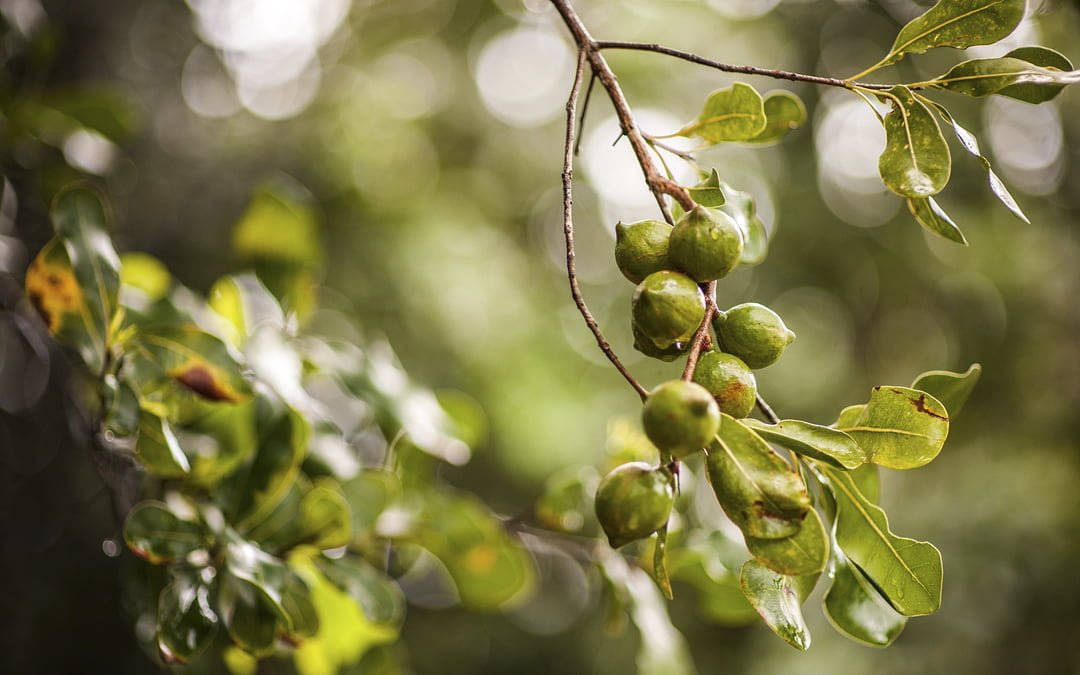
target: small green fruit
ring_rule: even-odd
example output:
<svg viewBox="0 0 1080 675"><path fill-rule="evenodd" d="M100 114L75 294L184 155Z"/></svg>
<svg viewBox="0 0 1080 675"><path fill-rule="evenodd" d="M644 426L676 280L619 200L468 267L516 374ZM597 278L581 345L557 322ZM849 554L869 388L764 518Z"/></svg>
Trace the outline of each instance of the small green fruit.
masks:
<svg viewBox="0 0 1080 675"><path fill-rule="evenodd" d="M645 433L657 447L677 458L681 458L700 450L709 444L718 432L720 424L720 412L716 402L708 390L697 384L680 380L674 380L662 384L653 389L643 407L642 420Z"/></svg>
<svg viewBox="0 0 1080 675"><path fill-rule="evenodd" d="M692 337L703 320L705 311L705 300L704 295L693 280L681 273L669 271L660 271L649 275L635 289L632 302L632 317L636 338L651 341L658 350L667 350L677 343L685 343Z"/></svg>
<svg viewBox="0 0 1080 675"><path fill-rule="evenodd" d="M637 326L636 322L632 322L632 332L634 339L633 347L638 351L646 356L666 362L671 362L687 352L690 346L690 341L675 343L665 349L660 349L653 343L651 339L644 335Z"/></svg>
<svg viewBox="0 0 1080 675"><path fill-rule="evenodd" d="M615 228L616 233L615 256L617 267L627 279L636 284L652 273L671 268L668 255L669 240L673 227L664 222L655 220L644 220L629 224L618 223Z"/></svg>
<svg viewBox="0 0 1080 675"><path fill-rule="evenodd" d="M716 351L708 351L701 355L696 366L692 380L709 391L716 401L721 412L738 419L745 418L752 410L756 402L756 380L752 372L746 364L736 356Z"/></svg>
<svg viewBox="0 0 1080 675"><path fill-rule="evenodd" d="M739 261L744 244L739 227L729 215L718 210L697 206L682 217L671 232L669 254L672 263L695 280L702 283L724 277L734 269Z"/></svg>
<svg viewBox="0 0 1080 675"><path fill-rule="evenodd" d="M780 317L770 309L757 303L744 303L716 315L712 322L722 351L739 357L751 370L765 368L778 360L784 350L795 338L795 333L787 328Z"/></svg>
<svg viewBox="0 0 1080 675"><path fill-rule="evenodd" d="M655 469L645 462L631 462L617 467L600 480L595 499L595 508L598 519L612 547L617 548L631 542L648 536L667 523L673 504L673 492L671 475L666 469L660 468Z"/></svg>

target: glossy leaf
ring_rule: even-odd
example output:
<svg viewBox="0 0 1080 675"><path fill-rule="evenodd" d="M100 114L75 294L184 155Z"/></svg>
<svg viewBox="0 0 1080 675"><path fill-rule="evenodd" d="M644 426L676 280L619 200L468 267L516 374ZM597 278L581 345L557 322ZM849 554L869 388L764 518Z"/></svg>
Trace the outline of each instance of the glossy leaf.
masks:
<svg viewBox="0 0 1080 675"><path fill-rule="evenodd" d="M726 200L717 171L712 169L709 176L697 185L686 189L697 204L708 207L718 207L723 205Z"/></svg>
<svg viewBox="0 0 1080 675"><path fill-rule="evenodd" d="M269 419L259 417L261 432L254 460L246 471L238 472L236 490L239 496L237 527L242 530L248 529L266 518L283 498L289 486L296 478L305 455L310 434L310 427L301 415L291 408L286 408L283 412Z"/></svg>
<svg viewBox="0 0 1080 675"><path fill-rule="evenodd" d="M198 570L179 568L173 570L173 580L160 594L158 604L158 644L163 659L168 663L187 663L207 647L216 630L218 617L211 607L209 586Z"/></svg>
<svg viewBox="0 0 1080 675"><path fill-rule="evenodd" d="M976 363L971 365L968 370L963 373L957 373L939 370L925 372L918 376L912 384L912 389L926 392L941 402L947 411L950 419L954 419L959 412L963 408L971 393L978 382L981 374L981 365Z"/></svg>
<svg viewBox="0 0 1080 675"><path fill-rule="evenodd" d="M738 82L727 88L714 91L709 95L697 120L687 125L674 134L678 136L697 136L712 144L734 141L745 141L755 138L766 129L767 119L761 95L750 85Z"/></svg>
<svg viewBox="0 0 1080 675"><path fill-rule="evenodd" d="M99 307L95 310L89 296L85 293L61 239L55 238L48 242L29 267L26 273L25 284L27 295L57 341L69 346L75 350L91 370L98 373L103 366L106 352L106 333L108 329Z"/></svg>
<svg viewBox="0 0 1080 675"><path fill-rule="evenodd" d="M196 550L206 548L209 544L209 537L202 524L181 519L162 502L144 501L133 508L126 518L124 526L124 539L130 550L138 556L153 564L161 564L181 559Z"/></svg>
<svg viewBox="0 0 1080 675"><path fill-rule="evenodd" d="M798 420L783 420L775 425L766 424L757 420L747 419L745 423L770 442L802 455L823 461L839 468L852 469L864 464L867 460L866 454L854 439L842 431Z"/></svg>
<svg viewBox="0 0 1080 675"><path fill-rule="evenodd" d="M801 603L813 588L811 581L816 582L816 575L805 577L792 577L779 574L754 560L749 560L742 567L740 577L741 590L766 624L772 631L790 645L801 650L809 649L811 637L802 615Z"/></svg>
<svg viewBox="0 0 1080 675"><path fill-rule="evenodd" d="M768 245L767 232L764 224L757 215L755 202L749 193L737 190L722 182L721 187L728 199L721 210L732 218L739 227L743 236L743 247L739 263L745 265L755 265L763 262L766 256Z"/></svg>
<svg viewBox="0 0 1080 675"><path fill-rule="evenodd" d="M925 465L935 458L941 450L948 434L949 420L945 407L934 397L924 392L903 387L881 386L873 389L870 400L857 419L850 426L840 427L859 443L871 462L891 469L911 469Z"/></svg>
<svg viewBox="0 0 1080 675"><path fill-rule="evenodd" d="M908 54L918 54L934 48L943 47L967 48L971 46L992 44L1011 34L1024 16L1025 0L940 0L932 8L906 25L899 33L888 55L881 61L880 65L887 65L898 61Z"/></svg>
<svg viewBox="0 0 1080 675"><path fill-rule="evenodd" d="M848 562L842 554L834 553L831 572L832 583L823 601L824 613L836 630L852 640L871 646L883 647L892 643L905 627L908 618L897 612L877 591L859 570Z"/></svg>
<svg viewBox="0 0 1080 675"><path fill-rule="evenodd" d="M135 449L136 458L152 475L162 478L178 478L186 476L191 472L190 463L172 429L167 421L150 412L144 410L140 412L138 426L139 434Z"/></svg>
<svg viewBox="0 0 1080 675"><path fill-rule="evenodd" d="M907 87L897 86L880 96L890 102L892 109L885 117L886 146L879 158L879 172L885 185L892 191L904 197L924 198L940 192L948 181L951 170L951 159L948 146L931 111Z"/></svg>
<svg viewBox="0 0 1080 675"><path fill-rule="evenodd" d="M258 441L255 431L255 400L237 404L210 404L197 399L193 408L197 412L186 423L173 425L173 431L180 446L191 462L191 477L200 484L207 486L213 485L233 472L254 453Z"/></svg>
<svg viewBox="0 0 1080 675"><path fill-rule="evenodd" d="M969 60L956 65L946 73L931 81L933 87L973 97L982 97L994 94L1001 94L1030 103L1041 103L1052 99L1067 85L1080 81L1080 72L1041 67L1018 58L1002 57Z"/></svg>
<svg viewBox="0 0 1080 675"><path fill-rule="evenodd" d="M650 573L665 598L669 600L673 599L673 593L667 563L667 537L668 529L665 525L656 531L653 541L653 555Z"/></svg>
<svg viewBox="0 0 1080 675"><path fill-rule="evenodd" d="M970 154L976 157L987 173L990 187L994 195L1018 218L1026 223L1030 222L1000 178L993 170L989 160L982 154L977 140L974 134L956 122L950 113L942 106L936 103L928 103L933 107L947 124L951 126L962 147Z"/></svg>
<svg viewBox="0 0 1080 675"><path fill-rule="evenodd" d="M746 545L750 552L759 563L780 574L796 576L822 573L825 569L829 552L829 538L821 519L816 510L810 508L797 533L792 536L780 539L762 539L746 536Z"/></svg>
<svg viewBox="0 0 1080 675"><path fill-rule="evenodd" d="M373 623L391 626L397 629L403 624L405 613L405 597L397 583L359 557L349 556L339 559L319 557L315 563L327 579L353 599L362 610L365 617Z"/></svg>
<svg viewBox="0 0 1080 675"><path fill-rule="evenodd" d="M708 449L707 474L720 505L735 524L748 536L771 539L788 537L798 532L805 515L810 508L810 499L804 481L757 433L730 416L723 414L719 435Z"/></svg>
<svg viewBox="0 0 1080 675"><path fill-rule="evenodd" d="M806 107L800 98L791 92L783 90L776 90L765 95L763 102L763 107L767 120L765 127L759 134L746 142L764 145L778 142L789 132L803 125L807 118Z"/></svg>
<svg viewBox="0 0 1080 675"><path fill-rule="evenodd" d="M279 629L278 616L251 584L234 579L231 575L226 575L219 603L223 608L222 617L231 639L245 651L256 656L265 656L273 652Z"/></svg>
<svg viewBox="0 0 1080 675"><path fill-rule="evenodd" d="M1068 58L1056 51L1042 46L1027 46L1015 49L1007 53L1005 57L1018 59L1043 68L1066 72L1074 70L1074 66ZM1059 86L1031 85L1018 83L1007 87L997 92L1000 95L1035 104L1041 103L1052 99L1059 94L1064 85Z"/></svg>
<svg viewBox="0 0 1080 675"><path fill-rule="evenodd" d="M337 484L331 480L317 482L302 498L299 507L299 521L298 542L322 549L334 548L348 544L352 535L352 525L349 505Z"/></svg>
<svg viewBox="0 0 1080 675"><path fill-rule="evenodd" d="M200 397L212 402L241 402L249 399L252 392L250 385L243 375L241 367L225 345L217 338L193 325L165 326L141 332L137 339L138 356L150 362L153 368Z"/></svg>
<svg viewBox="0 0 1080 675"><path fill-rule="evenodd" d="M225 549L225 564L229 573L238 579L251 585L288 629L290 625L291 619L284 605L283 597L288 578L292 573L287 568L283 561L267 553L257 545L232 533L228 533Z"/></svg>
<svg viewBox="0 0 1080 675"><path fill-rule="evenodd" d="M448 569L464 605L477 610L495 610L532 586L535 574L530 557L517 542L509 537L485 505L470 495L436 491L432 489L424 496L425 501L420 522L419 543L438 557Z"/></svg>
<svg viewBox="0 0 1080 675"><path fill-rule="evenodd" d="M925 615L939 609L941 598L942 568L940 552L931 544L897 536L891 532L885 512L866 498L858 489L850 475L827 467L822 467L828 479L838 510L835 533L837 543L851 561L860 567L881 591L895 609L906 616Z"/></svg>
<svg viewBox="0 0 1080 675"><path fill-rule="evenodd" d="M918 223L931 232L949 240L967 246L967 240L959 228L948 215L932 197L920 198L909 198L906 201L909 211Z"/></svg>

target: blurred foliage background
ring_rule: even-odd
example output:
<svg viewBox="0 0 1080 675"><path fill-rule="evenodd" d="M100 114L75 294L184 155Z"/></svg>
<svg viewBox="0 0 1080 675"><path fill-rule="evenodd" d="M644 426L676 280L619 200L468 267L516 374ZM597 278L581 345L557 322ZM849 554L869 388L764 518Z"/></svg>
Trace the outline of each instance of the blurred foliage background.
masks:
<svg viewBox="0 0 1080 675"><path fill-rule="evenodd" d="M569 299L564 273L559 190L563 113L574 57L564 29L545 0L95 0L2 0L0 90L9 104L20 87L39 94L40 107L6 106L0 128L7 178L0 213L0 275L18 278L49 235L44 196L77 175L96 174L113 199L118 249L149 252L164 261L180 281L202 291L232 267L230 236L255 191L269 183L313 203L326 253L316 326L349 337L389 340L414 380L475 399L486 413L488 436L469 465L444 469L444 476L506 514L528 513L548 476L567 466L602 463L607 426L618 417L637 419L637 398L602 357ZM754 81L763 90L788 87L808 101L812 123L775 148L720 147L704 156L732 186L752 192L773 237L768 260L719 282L720 307L756 300L775 308L799 337L781 362L758 375L761 390L781 415L829 423L842 405L864 401L872 384L906 384L920 371L983 363L984 377L941 457L915 477L887 471L882 498L897 530L938 544L947 568L943 609L917 621L885 652L861 647L826 629L820 611L806 611L816 642L805 655L785 647L761 625L730 629L704 621L679 586L671 610L701 672L1080 673L1080 582L1073 568L1080 551L1080 309L1080 90L1038 107L1004 99L973 103L945 93L960 122L977 133L1034 224L1023 225L993 200L979 164L957 150L953 181L940 200L969 237L969 249L926 236L878 181L875 161L885 138L868 110L855 97L794 84ZM7 315L0 325L0 672L151 672L122 601L119 525L70 419L43 347L26 341ZM899 26L921 9L909 0L581 0L578 10L598 38L655 41L722 60L843 77L883 55ZM518 610L485 616L447 607L412 606L394 656L415 673L633 672L634 630L614 638L604 632L604 607L573 576ZM611 261L614 222L654 216L652 203L605 99L595 97L584 132L577 184L578 264L586 296L615 348L648 385L673 375L676 365L649 363L630 348L629 287ZM695 115L705 94L734 78L651 54L613 53L609 57L646 131L667 134ZM967 50L974 56L996 55L1038 42L1080 60L1080 9L1064 0L1032 1L1021 29L999 46ZM951 49L900 64L908 80L930 78L961 58Z"/></svg>

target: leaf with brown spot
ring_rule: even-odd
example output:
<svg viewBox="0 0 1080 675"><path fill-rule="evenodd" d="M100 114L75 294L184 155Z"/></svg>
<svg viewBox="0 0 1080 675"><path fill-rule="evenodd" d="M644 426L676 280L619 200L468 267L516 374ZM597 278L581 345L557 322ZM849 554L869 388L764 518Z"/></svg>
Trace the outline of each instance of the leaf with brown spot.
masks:
<svg viewBox="0 0 1080 675"><path fill-rule="evenodd" d="M866 453L870 461L881 466L896 469L909 469L923 466L936 457L942 448L948 433L949 425L948 413L939 400L924 392L906 387L875 387L869 401L856 418L839 428L857 441Z"/></svg>
<svg viewBox="0 0 1080 675"><path fill-rule="evenodd" d="M245 378L240 364L223 342L193 325L144 328L133 342L133 358L139 361L138 371L151 381L139 382L142 390L151 390L161 385L163 380L171 379L206 400L216 402L240 402L250 399L252 392L251 386Z"/></svg>

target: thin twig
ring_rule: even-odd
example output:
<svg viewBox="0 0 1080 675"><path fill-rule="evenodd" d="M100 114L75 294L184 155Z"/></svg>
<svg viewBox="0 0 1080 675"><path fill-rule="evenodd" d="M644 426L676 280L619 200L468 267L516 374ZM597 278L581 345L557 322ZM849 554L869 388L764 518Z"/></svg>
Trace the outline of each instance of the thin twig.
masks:
<svg viewBox="0 0 1080 675"><path fill-rule="evenodd" d="M568 278L573 299L601 350L644 401L647 396L647 390L638 382L621 362L610 346L587 306L581 292L576 273L572 210L573 201L572 188L573 161L576 131L575 127L577 103L586 63L587 55L585 51L580 50L575 77L566 106L566 130L562 176L563 188L563 221L566 246L566 261Z"/></svg>
<svg viewBox="0 0 1080 675"><path fill-rule="evenodd" d="M696 159L692 152L682 151L662 142L654 137L645 134L644 137L650 146L663 150L685 161L696 165Z"/></svg>
<svg viewBox="0 0 1080 675"><path fill-rule="evenodd" d="M761 395L757 393L756 400L757 406L770 424L776 424L780 422L780 419L777 415Z"/></svg>
<svg viewBox="0 0 1080 675"><path fill-rule="evenodd" d="M596 80L595 73L590 78L582 105L580 119L578 123L578 128L577 137L574 148L574 155L577 156L579 154L581 141L584 135L585 123L591 97Z"/></svg>
<svg viewBox="0 0 1080 675"><path fill-rule="evenodd" d="M598 50L611 49L646 51L662 54L725 72L767 77L777 79L850 89L857 86L865 89L878 90L886 90L895 85L885 84L862 83L851 80L803 74L790 71L724 63L695 54L653 43L648 43L625 41L599 41L594 44Z"/></svg>

